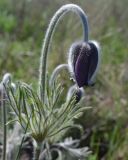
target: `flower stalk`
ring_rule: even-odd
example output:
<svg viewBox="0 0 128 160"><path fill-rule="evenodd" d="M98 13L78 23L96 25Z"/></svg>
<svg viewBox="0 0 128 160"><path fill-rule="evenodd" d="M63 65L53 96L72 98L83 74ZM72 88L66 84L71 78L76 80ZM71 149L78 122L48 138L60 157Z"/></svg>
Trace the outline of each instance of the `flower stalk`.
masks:
<svg viewBox="0 0 128 160"><path fill-rule="evenodd" d="M5 103L5 94L3 90L2 91L2 98L1 96L2 100L1 103L2 107L2 111L3 117L2 115L3 119L3 155L2 159L5 160L6 160L6 155L7 141L7 128L6 124L7 120L7 113Z"/></svg>
<svg viewBox="0 0 128 160"><path fill-rule="evenodd" d="M50 44L52 37L53 34L56 27L56 26L60 20L64 15L65 14L70 11L72 11L78 14L82 21L84 33L84 41L88 41L88 31L89 29L88 24L87 17L83 10L78 6L73 4L69 4L62 6L55 14L51 20L51 21L46 32L45 39L44 37L44 42L42 48L40 61L39 76L39 94L40 98L44 103L45 95L45 91L46 75L47 61L47 57Z"/></svg>
<svg viewBox="0 0 128 160"><path fill-rule="evenodd" d="M68 64L60 64L62 65L58 65L53 71L50 78L50 83L49 81L50 85L52 85L58 75L63 69L67 69L68 71Z"/></svg>
<svg viewBox="0 0 128 160"><path fill-rule="evenodd" d="M6 92L5 94L4 84L10 83L8 82L11 80L11 76L8 72L7 74L5 74L1 83L0 82L1 94L1 101L2 111L3 117L2 115L3 119L3 147L2 160L6 160L6 156L7 144L7 124L6 126L7 120L7 114L6 103L5 105L6 101L5 103L6 97Z"/></svg>
<svg viewBox="0 0 128 160"><path fill-rule="evenodd" d="M41 143L39 142L37 142L37 146L36 146L33 160L39 160L41 151Z"/></svg>

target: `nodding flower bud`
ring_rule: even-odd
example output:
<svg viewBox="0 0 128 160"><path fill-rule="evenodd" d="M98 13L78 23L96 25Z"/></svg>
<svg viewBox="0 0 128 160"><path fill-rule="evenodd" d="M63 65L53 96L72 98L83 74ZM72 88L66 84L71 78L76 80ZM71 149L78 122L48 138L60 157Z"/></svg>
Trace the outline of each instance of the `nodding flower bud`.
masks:
<svg viewBox="0 0 128 160"><path fill-rule="evenodd" d="M69 58L68 60L69 68L73 76L73 78L77 83L79 87L87 86L95 84L94 83L95 76L96 74L98 69L99 63L99 46L97 42L93 41L88 41L90 42L82 42L74 43L71 47L69 53Z"/></svg>
<svg viewBox="0 0 128 160"><path fill-rule="evenodd" d="M84 90L82 88L78 88L75 92L76 102L75 100L76 105L81 99L84 93Z"/></svg>
<svg viewBox="0 0 128 160"><path fill-rule="evenodd" d="M75 104L77 104L85 94L84 89L83 88L79 88L75 85L74 85L70 87L67 94L67 100L68 102L73 95L74 93L75 95Z"/></svg>

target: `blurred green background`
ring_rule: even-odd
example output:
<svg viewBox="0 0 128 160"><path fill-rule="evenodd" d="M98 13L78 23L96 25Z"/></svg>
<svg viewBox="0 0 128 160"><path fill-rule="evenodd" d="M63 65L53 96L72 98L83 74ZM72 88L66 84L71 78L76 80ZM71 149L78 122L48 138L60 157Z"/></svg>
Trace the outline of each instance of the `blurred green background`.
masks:
<svg viewBox="0 0 128 160"><path fill-rule="evenodd" d="M89 135L87 139L84 143L84 145L89 145L93 151L93 155L89 157L89 160L103 159L108 160L128 160L128 154L127 150L128 142L128 78L128 44L127 46L128 32L127 30L128 26L128 0L53 0L20 0L22 1L14 0L0 0L0 79L7 72L12 73L14 80L22 80L28 83L32 83L36 86L38 82L38 75L39 61L42 43L48 25L53 15L58 8L64 4L73 3L80 5L87 15L89 20L90 32L89 34L90 40L96 39L101 44L101 63L100 70L97 76L97 82L95 86L91 88L87 88L85 99L82 105L87 105L92 106L92 109L87 112L76 123L80 123L84 126L85 132L89 130ZM48 67L50 74L53 69L57 65L67 61L67 53L69 48L72 43L82 38L82 27L79 18L73 13L68 13L59 24L56 29L51 46L48 62L49 63ZM67 77L66 83L70 82Z"/></svg>

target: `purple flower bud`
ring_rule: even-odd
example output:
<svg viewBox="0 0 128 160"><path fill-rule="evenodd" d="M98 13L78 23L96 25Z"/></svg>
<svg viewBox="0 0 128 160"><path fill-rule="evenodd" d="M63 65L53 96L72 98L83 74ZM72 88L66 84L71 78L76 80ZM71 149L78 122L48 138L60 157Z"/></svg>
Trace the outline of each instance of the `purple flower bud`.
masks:
<svg viewBox="0 0 128 160"><path fill-rule="evenodd" d="M73 72L73 77L76 81L79 87L88 86L93 84L94 83L94 79L98 68L99 60L99 48L97 43L92 41L93 42L89 41L91 42L81 42L73 44L71 47L69 55L69 67L71 68L71 72Z"/></svg>
<svg viewBox="0 0 128 160"><path fill-rule="evenodd" d="M75 104L77 104L85 94L85 92L83 88L79 88L75 85L74 85L70 87L68 91L67 97L67 101L69 101L73 95L74 93L75 97Z"/></svg>
<svg viewBox="0 0 128 160"><path fill-rule="evenodd" d="M76 100L75 103L77 104L81 99L84 94L84 92L83 88L80 88L76 90L75 93Z"/></svg>

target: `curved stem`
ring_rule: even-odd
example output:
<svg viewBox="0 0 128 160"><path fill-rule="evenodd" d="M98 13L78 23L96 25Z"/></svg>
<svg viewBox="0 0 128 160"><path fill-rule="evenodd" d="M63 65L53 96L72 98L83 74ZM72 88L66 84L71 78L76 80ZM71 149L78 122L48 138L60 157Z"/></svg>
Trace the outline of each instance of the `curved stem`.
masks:
<svg viewBox="0 0 128 160"><path fill-rule="evenodd" d="M88 41L88 24L87 17L83 10L78 6L73 4L68 4L63 6L55 13L55 14L51 20L51 21L46 32L45 39L44 37L44 42L42 48L40 61L39 76L39 94L40 98L44 101L45 93L45 89L46 73L47 57L48 51L50 44L51 39L56 26L59 21L61 17L63 17L64 14L70 11L72 11L78 14L82 21L84 33L84 41Z"/></svg>
<svg viewBox="0 0 128 160"><path fill-rule="evenodd" d="M50 82L49 82L52 87L52 85L58 75L62 69L67 69L68 71L68 64L62 64L58 66L53 70L53 71L50 78Z"/></svg>

